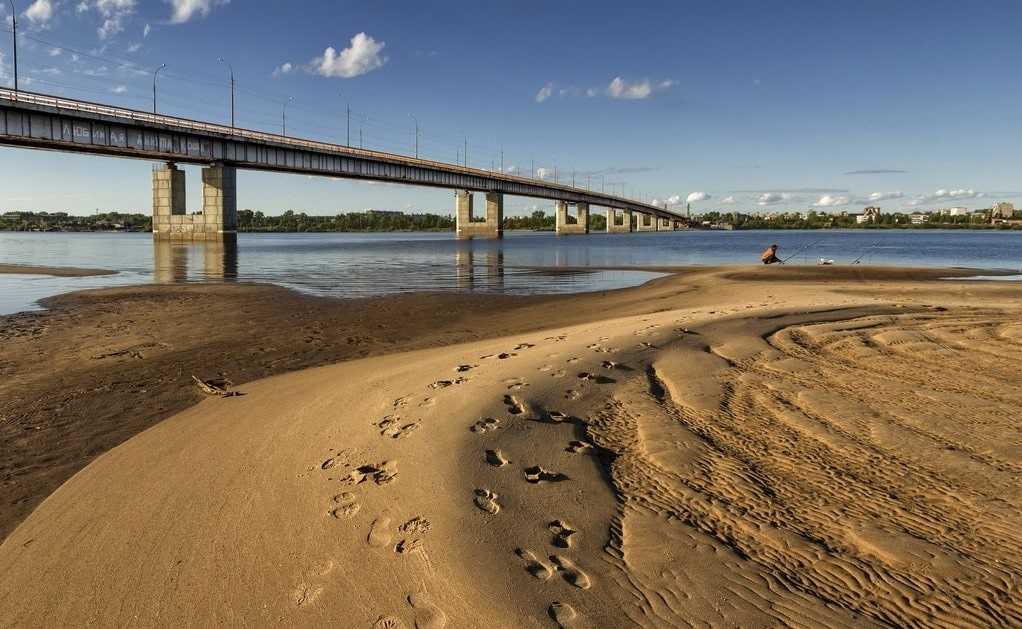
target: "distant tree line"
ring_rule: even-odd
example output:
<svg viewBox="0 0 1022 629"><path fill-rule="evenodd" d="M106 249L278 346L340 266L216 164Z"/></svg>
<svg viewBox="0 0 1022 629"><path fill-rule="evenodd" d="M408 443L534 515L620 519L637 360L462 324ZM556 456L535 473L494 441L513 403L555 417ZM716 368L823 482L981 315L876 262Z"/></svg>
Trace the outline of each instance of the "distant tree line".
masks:
<svg viewBox="0 0 1022 629"><path fill-rule="evenodd" d="M454 217L427 213L373 212L344 213L331 216L311 216L303 212L296 212L289 210L278 216L268 216L260 211L246 210L238 211L238 231L247 232L381 232L404 231L449 231L455 228Z"/></svg>
<svg viewBox="0 0 1022 629"><path fill-rule="evenodd" d="M132 214L113 212L99 213L83 216L70 215L64 212L28 212L11 211L0 214L0 231L82 232L99 231L118 231L141 232L151 231L151 217L143 214Z"/></svg>

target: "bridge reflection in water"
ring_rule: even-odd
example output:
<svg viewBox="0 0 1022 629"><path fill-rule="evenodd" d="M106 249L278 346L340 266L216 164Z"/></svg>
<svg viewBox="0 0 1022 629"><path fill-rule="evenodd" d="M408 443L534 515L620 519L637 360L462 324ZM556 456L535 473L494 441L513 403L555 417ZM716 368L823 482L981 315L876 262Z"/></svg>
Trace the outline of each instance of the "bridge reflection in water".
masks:
<svg viewBox="0 0 1022 629"><path fill-rule="evenodd" d="M477 251L473 246L462 246L456 250L455 257L456 285L458 289L467 290L500 291L504 289L504 251L499 248L489 248Z"/></svg>
<svg viewBox="0 0 1022 629"><path fill-rule="evenodd" d="M212 280L235 281L238 276L238 252L236 239L229 238L221 240L201 241L182 241L158 239L153 239L154 273L154 281L160 283L180 283L190 281L207 281ZM193 271L190 276L188 265L191 260Z"/></svg>

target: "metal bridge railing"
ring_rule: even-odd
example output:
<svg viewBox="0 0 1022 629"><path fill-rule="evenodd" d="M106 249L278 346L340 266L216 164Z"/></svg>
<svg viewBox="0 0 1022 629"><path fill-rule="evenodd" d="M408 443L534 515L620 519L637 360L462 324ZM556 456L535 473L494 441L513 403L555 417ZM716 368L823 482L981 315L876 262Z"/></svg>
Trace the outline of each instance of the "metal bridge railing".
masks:
<svg viewBox="0 0 1022 629"><path fill-rule="evenodd" d="M394 162L409 166L434 168L465 175L470 175L585 195L623 204L648 208L663 212L661 208L621 197L533 178L517 176L426 159L408 157L400 154L354 148L350 146L291 137L282 135L198 121L179 117L157 114L74 99L70 99L20 90L16 91L0 87L0 98L15 103L24 103L44 106L66 111L81 112L126 119L136 122L155 124L181 129L211 133L263 142L267 142L361 158Z"/></svg>

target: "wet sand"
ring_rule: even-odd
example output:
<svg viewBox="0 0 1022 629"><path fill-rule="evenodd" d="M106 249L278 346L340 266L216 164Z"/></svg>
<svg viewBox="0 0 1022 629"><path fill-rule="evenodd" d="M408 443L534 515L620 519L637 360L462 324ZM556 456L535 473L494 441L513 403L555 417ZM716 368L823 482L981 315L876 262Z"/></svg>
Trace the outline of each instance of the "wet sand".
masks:
<svg viewBox="0 0 1022 629"><path fill-rule="evenodd" d="M1022 286L936 280L948 272L794 267L687 270L636 289L568 297L417 296L353 302L321 301L263 285L111 288L54 299L51 312L4 318L0 438L18 447L3 452L4 503L24 506L8 527L22 521L0 547L0 625L470 627L765 626L982 626L1020 624L1022 438L1014 414L1022 400L1016 369L1022 354ZM242 397L204 399L188 381L191 375L231 377Z"/></svg>
<svg viewBox="0 0 1022 629"><path fill-rule="evenodd" d="M102 269L97 269L70 267L37 266L33 265L0 264L0 274L22 274L45 275L57 277L74 277L97 276L112 275L117 274L117 271Z"/></svg>

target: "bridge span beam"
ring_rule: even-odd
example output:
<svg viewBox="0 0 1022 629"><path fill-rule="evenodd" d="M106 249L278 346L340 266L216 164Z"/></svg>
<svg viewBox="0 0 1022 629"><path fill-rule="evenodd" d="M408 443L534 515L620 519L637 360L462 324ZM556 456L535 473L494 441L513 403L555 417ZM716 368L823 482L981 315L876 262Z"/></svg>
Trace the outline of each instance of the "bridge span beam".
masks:
<svg viewBox="0 0 1022 629"><path fill-rule="evenodd" d="M574 217L570 216L568 209L568 202L564 201L555 201L555 220L556 232L558 235L575 234L589 234L589 204L581 202L576 203L576 214Z"/></svg>
<svg viewBox="0 0 1022 629"><path fill-rule="evenodd" d="M473 209L473 192L466 190L459 190L455 192L456 208L456 234L458 239L501 239L503 235L503 194L494 192L486 193L485 198L486 210L484 220L475 220Z"/></svg>
<svg viewBox="0 0 1022 629"><path fill-rule="evenodd" d="M630 233L632 230L632 212L629 210L622 210L614 208L607 208L606 227L607 233ZM617 223L620 216L620 224Z"/></svg>
<svg viewBox="0 0 1022 629"><path fill-rule="evenodd" d="M217 241L236 238L237 218L236 169L218 164L202 169L203 203L202 212L188 215L186 205L186 181L185 172L178 169L175 163L169 163L152 172L153 200L152 224L154 239Z"/></svg>

